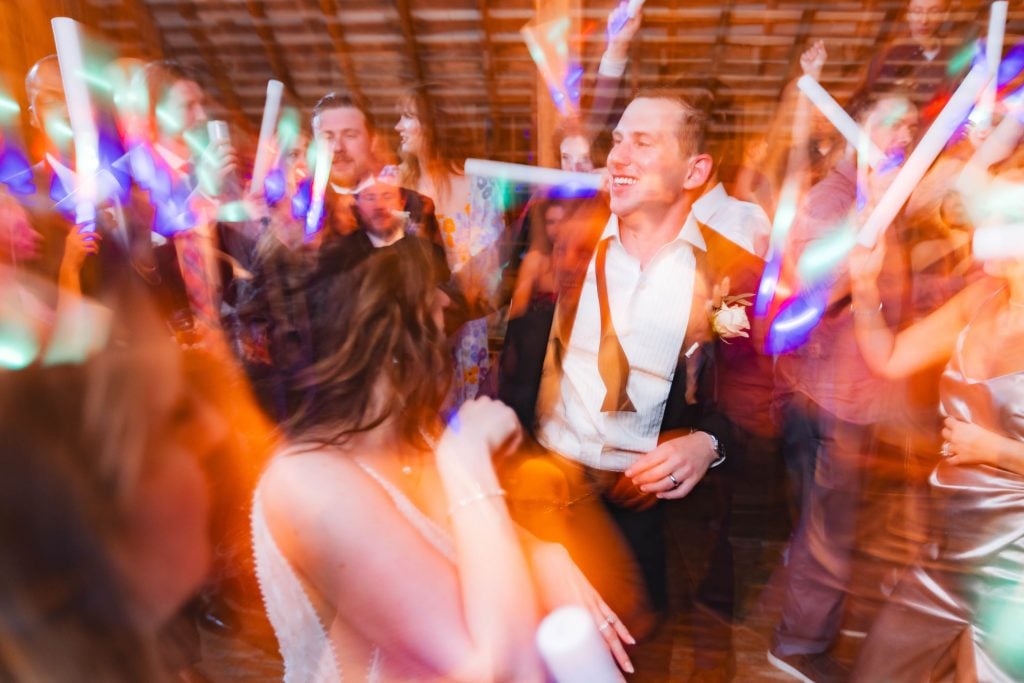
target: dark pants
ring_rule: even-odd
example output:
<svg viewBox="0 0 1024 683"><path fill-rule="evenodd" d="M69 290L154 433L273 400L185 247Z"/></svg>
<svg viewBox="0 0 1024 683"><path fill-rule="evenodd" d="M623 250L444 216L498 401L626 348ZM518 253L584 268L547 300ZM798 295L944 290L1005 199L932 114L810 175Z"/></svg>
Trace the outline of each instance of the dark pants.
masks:
<svg viewBox="0 0 1024 683"><path fill-rule="evenodd" d="M799 523L788 550L787 577L780 622L775 629L772 651L779 656L825 652L838 633L851 572L851 553L855 540L861 481L861 461L871 445L872 428L845 422L826 412L804 396L795 395L785 409L783 428L783 450L800 514Z"/></svg>

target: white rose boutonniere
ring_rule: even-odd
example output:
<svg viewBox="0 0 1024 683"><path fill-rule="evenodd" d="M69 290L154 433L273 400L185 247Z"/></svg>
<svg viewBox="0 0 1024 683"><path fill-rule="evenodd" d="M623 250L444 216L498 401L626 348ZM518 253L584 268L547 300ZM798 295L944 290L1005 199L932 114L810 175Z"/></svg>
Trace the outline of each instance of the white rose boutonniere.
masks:
<svg viewBox="0 0 1024 683"><path fill-rule="evenodd" d="M745 306L751 305L748 302L736 305L725 304L713 312L711 320L714 333L723 339L727 339L739 337L749 337L748 332L750 325Z"/></svg>
<svg viewBox="0 0 1024 683"><path fill-rule="evenodd" d="M712 301L708 303L709 316L713 332L720 338L724 340L740 337L749 338L750 323L745 309L750 306L753 294L744 294L728 297L729 279L725 278L720 285L714 286Z"/></svg>

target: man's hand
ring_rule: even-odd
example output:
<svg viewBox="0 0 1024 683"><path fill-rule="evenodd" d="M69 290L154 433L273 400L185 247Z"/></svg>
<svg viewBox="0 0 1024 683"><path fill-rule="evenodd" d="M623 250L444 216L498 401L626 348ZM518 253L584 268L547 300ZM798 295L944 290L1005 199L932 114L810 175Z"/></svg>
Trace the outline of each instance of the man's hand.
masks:
<svg viewBox="0 0 1024 683"><path fill-rule="evenodd" d="M197 166L197 175L202 191L212 197L216 197L231 193L240 194L240 189L237 185L241 163L237 152L229 140L213 141L200 156Z"/></svg>
<svg viewBox="0 0 1024 683"><path fill-rule="evenodd" d="M625 473L642 492L655 494L660 499L678 499L686 496L704 476L712 462L718 457L711 437L706 433L698 431L666 441L639 459Z"/></svg>

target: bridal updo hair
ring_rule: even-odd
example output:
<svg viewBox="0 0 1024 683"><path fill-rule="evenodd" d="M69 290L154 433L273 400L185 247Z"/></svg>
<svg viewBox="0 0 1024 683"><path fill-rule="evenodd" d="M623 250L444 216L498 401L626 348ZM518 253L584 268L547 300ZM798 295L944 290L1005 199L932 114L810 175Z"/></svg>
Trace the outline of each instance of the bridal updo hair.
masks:
<svg viewBox="0 0 1024 683"><path fill-rule="evenodd" d="M404 441L422 446L424 431L434 431L441 405L447 392L452 369L443 329L434 321L434 304L446 270L438 260L443 258L424 240L408 237L390 247L379 249L341 273L328 273L311 281L309 320L312 351L311 363L288 380L294 408L283 426L291 439L317 445L341 445L358 433L370 431L391 418L396 419Z"/></svg>

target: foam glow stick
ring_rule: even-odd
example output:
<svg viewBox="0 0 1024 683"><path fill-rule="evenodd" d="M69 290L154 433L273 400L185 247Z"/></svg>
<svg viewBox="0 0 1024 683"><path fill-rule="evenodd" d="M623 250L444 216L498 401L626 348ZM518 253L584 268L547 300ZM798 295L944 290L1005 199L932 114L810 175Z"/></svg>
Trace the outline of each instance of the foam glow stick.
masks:
<svg viewBox="0 0 1024 683"><path fill-rule="evenodd" d="M567 17L537 26L524 26L520 31L528 50L548 88L556 106L563 115L569 115L575 108L565 84L565 77L568 73L568 31L570 23ZM546 51L537 35L542 33L546 43L552 43L553 51ZM539 30L546 27L546 31Z"/></svg>
<svg viewBox="0 0 1024 683"><path fill-rule="evenodd" d="M627 15L631 18L635 17L644 6L645 0L630 0L627 6Z"/></svg>
<svg viewBox="0 0 1024 683"><path fill-rule="evenodd" d="M55 40L61 77L73 134L76 162L76 189L79 197L76 206L76 222L82 230L93 231L96 216L97 174L99 162L98 135L84 74L84 65L78 23L66 17L55 17L51 22Z"/></svg>
<svg viewBox="0 0 1024 683"><path fill-rule="evenodd" d="M323 214L325 193L330 174L331 162L331 153L326 140L319 137L315 141L315 161L313 181L311 187L310 203L306 217L306 226L305 230L307 237L315 234L319 229Z"/></svg>
<svg viewBox="0 0 1024 683"><path fill-rule="evenodd" d="M827 91L810 75L804 74L797 82L798 87L818 109L836 128L853 148L859 150L866 144L869 155L868 160L872 168L877 168L884 159L884 155L860 127Z"/></svg>
<svg viewBox="0 0 1024 683"><path fill-rule="evenodd" d="M272 142L276 128L283 91L283 83L273 79L268 81L267 92L259 136L256 156L254 164L250 189L250 193L262 193L264 181L271 164L273 155Z"/></svg>
<svg viewBox="0 0 1024 683"><path fill-rule="evenodd" d="M986 40L986 60L989 72L994 78L985 90L979 123L986 126L990 123L992 114L995 108L998 84L998 74L1003 48L1008 7L1008 2L1004 0L997 0L991 4L989 25Z"/></svg>
<svg viewBox="0 0 1024 683"><path fill-rule="evenodd" d="M972 240L972 256L977 261L982 261L1008 259L1019 259L1024 257L1024 223L1001 225L986 225L978 227L975 231Z"/></svg>
<svg viewBox="0 0 1024 683"><path fill-rule="evenodd" d="M508 181L548 186L574 186L583 189L599 190L602 183L601 174L591 173L570 172L555 169L477 159L466 159L464 170L466 175L494 178Z"/></svg>
<svg viewBox="0 0 1024 683"><path fill-rule="evenodd" d="M537 647L554 681L558 683L619 683L623 680L599 631L590 613L582 607L573 605L562 607L554 611L543 620L538 628L536 636Z"/></svg>
<svg viewBox="0 0 1024 683"><path fill-rule="evenodd" d="M873 247L879 237L895 218L915 187L941 152L952 135L968 116L978 97L990 80L987 65L979 64L974 66L922 138L866 221L859 233L858 243L866 247Z"/></svg>

